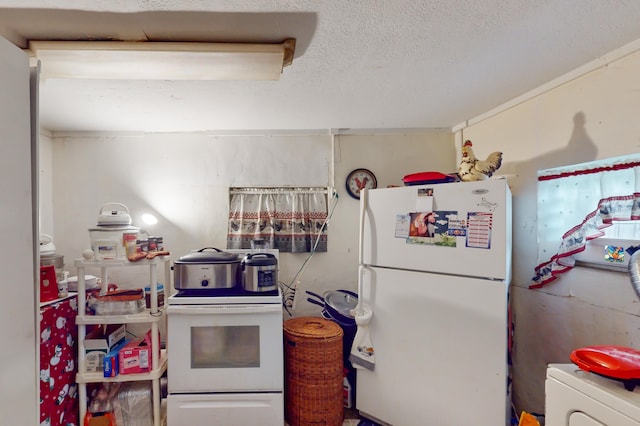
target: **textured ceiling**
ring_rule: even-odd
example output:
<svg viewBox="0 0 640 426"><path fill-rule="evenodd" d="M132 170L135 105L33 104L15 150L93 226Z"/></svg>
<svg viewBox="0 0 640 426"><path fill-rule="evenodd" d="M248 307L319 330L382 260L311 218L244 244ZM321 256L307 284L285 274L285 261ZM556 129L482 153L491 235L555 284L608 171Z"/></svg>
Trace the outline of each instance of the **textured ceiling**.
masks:
<svg viewBox="0 0 640 426"><path fill-rule="evenodd" d="M636 0L409 0L250 0L230 2L226 0L106 0L100 1L2 0L0 11L0 35L23 48L28 39L277 42L290 37L297 39L294 63L285 68L279 82L232 82L44 80L41 85L41 126L56 131L197 131L437 128L454 126L498 106L607 53L640 38L640 2Z"/></svg>

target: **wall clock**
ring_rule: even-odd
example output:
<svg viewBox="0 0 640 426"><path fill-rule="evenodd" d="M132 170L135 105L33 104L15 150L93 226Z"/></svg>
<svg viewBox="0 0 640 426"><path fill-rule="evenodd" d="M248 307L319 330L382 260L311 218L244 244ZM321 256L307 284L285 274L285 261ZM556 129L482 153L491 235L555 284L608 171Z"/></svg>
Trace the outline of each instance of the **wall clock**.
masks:
<svg viewBox="0 0 640 426"><path fill-rule="evenodd" d="M360 191L364 189L373 189L377 188L377 180L374 174L370 170L362 168L358 168L349 173L346 180L346 190L350 196L356 199L360 199Z"/></svg>

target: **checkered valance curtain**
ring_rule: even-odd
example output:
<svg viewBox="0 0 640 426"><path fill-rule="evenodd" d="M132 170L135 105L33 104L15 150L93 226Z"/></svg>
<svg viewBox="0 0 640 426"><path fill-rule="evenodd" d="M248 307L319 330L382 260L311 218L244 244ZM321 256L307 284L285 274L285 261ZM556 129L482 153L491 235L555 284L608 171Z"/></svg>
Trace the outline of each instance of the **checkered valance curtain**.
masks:
<svg viewBox="0 0 640 426"><path fill-rule="evenodd" d="M228 228L227 249L245 249L251 247L251 240L262 239L268 242L270 246L284 252L327 252L326 222L328 214L327 188L231 188Z"/></svg>
<svg viewBox="0 0 640 426"><path fill-rule="evenodd" d="M538 175L538 263L530 288L539 288L553 281L575 266L573 255L584 250L587 241L604 235L602 230L617 221L640 220L640 156L627 156L542 171Z"/></svg>

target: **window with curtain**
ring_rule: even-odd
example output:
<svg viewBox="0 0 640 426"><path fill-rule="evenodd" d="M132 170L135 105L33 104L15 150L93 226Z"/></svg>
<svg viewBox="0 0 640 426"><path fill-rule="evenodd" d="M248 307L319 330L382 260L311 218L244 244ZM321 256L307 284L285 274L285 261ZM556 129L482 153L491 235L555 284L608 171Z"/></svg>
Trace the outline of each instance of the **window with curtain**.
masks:
<svg viewBox="0 0 640 426"><path fill-rule="evenodd" d="M583 251L588 241L605 235L605 230L618 222L640 220L640 155L614 158L547 170L538 172L538 205L537 209L538 239L538 262L530 288L539 288L552 282L575 266L575 255Z"/></svg>
<svg viewBox="0 0 640 426"><path fill-rule="evenodd" d="M327 227L328 209L327 188L230 188L230 202L228 226L227 249L250 249L252 240L265 240L270 247L285 252L327 252Z"/></svg>

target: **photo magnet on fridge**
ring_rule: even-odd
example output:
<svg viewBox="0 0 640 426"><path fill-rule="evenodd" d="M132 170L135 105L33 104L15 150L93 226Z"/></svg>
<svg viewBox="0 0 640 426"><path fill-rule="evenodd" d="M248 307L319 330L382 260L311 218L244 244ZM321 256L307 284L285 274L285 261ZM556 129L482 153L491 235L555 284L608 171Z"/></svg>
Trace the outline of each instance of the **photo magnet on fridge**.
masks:
<svg viewBox="0 0 640 426"><path fill-rule="evenodd" d="M409 237L411 219L410 214L396 214L395 234L395 238L405 238L405 239Z"/></svg>
<svg viewBox="0 0 640 426"><path fill-rule="evenodd" d="M452 247L456 247L456 237L448 234L449 222L449 218L457 218L457 211L437 211L427 211L410 213L411 223L410 221L409 237L406 243L413 244L419 244L434 245Z"/></svg>
<svg viewBox="0 0 640 426"><path fill-rule="evenodd" d="M469 212L467 216L467 234L466 247L473 248L478 248L491 249L491 237L493 221L493 214L484 212Z"/></svg>

